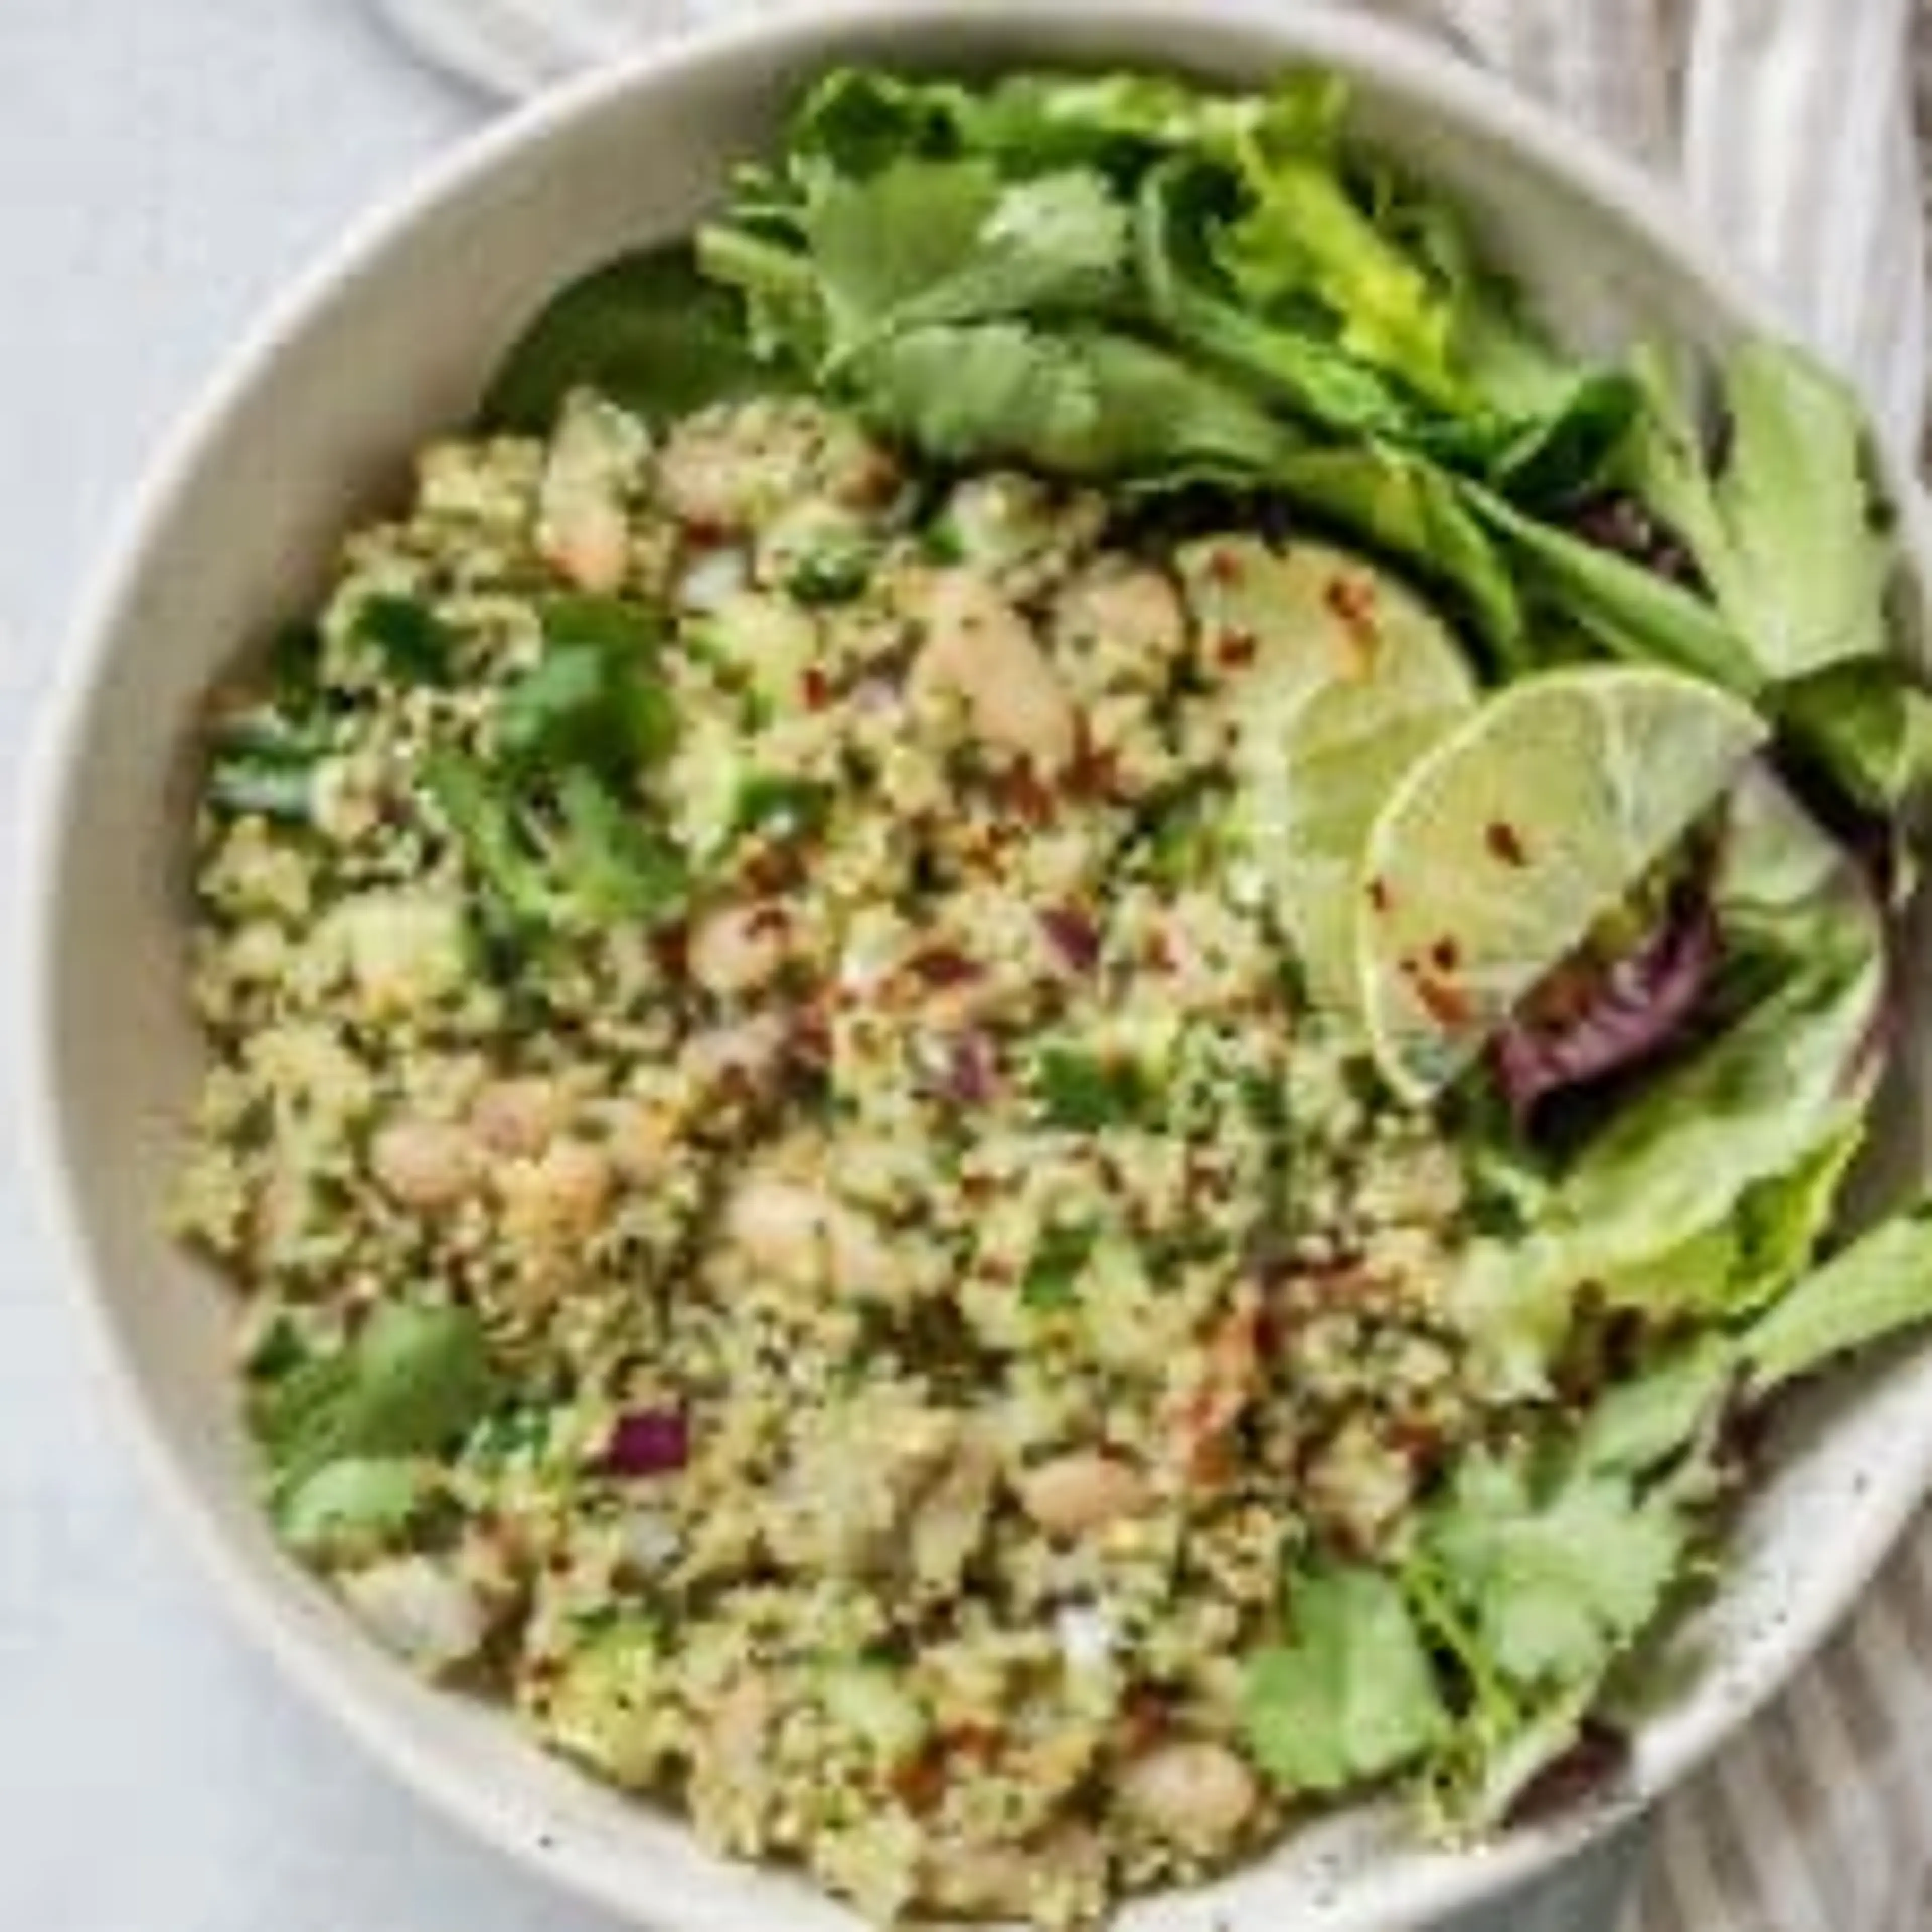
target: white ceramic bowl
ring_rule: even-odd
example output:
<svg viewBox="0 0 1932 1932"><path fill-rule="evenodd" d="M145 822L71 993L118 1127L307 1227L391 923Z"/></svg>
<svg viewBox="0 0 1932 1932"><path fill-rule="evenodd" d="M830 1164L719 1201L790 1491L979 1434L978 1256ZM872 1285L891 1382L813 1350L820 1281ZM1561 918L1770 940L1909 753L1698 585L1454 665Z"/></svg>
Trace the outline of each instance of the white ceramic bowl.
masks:
<svg viewBox="0 0 1932 1932"><path fill-rule="evenodd" d="M196 697L236 650L316 590L338 534L394 490L412 447L464 416L495 355L559 281L627 244L688 225L734 158L758 150L790 89L831 62L855 56L934 66L1066 60L1175 63L1250 82L1298 58L1332 64L1356 80L1364 127L1479 212L1492 242L1566 329L1598 340L1633 330L1715 345L1746 322L1750 306L1694 247L1683 212L1558 124L1438 56L1342 17L1259 0L961 0L872 15L820 14L696 46L568 91L497 128L367 224L241 347L140 496L76 637L33 785L22 932L30 950L32 1097L21 1132L151 1462L229 1602L313 1696L405 1780L486 1839L636 1922L684 1932L808 1931L850 1922L794 1880L714 1861L671 1819L622 1800L539 1754L494 1712L416 1686L274 1547L250 1496L226 1358L220 1284L161 1238L157 1216L199 1058L183 991L183 834ZM1724 1598L1693 1634L1706 1664L1637 1741L1636 1792L1653 1795L1709 1748L1789 1672L1848 1605L1920 1496L1932 1462L1932 1350L1840 1378L1786 1428L1776 1474L1749 1512ZM1211 1891L1142 1903L1126 1921L1143 1932L1389 1932L1503 1889L1600 1828L1613 1808L1458 1856L1419 1850L1373 1809L1330 1819ZM1922 1166L1917 1108L1894 1108L1890 1152L1901 1169Z"/></svg>

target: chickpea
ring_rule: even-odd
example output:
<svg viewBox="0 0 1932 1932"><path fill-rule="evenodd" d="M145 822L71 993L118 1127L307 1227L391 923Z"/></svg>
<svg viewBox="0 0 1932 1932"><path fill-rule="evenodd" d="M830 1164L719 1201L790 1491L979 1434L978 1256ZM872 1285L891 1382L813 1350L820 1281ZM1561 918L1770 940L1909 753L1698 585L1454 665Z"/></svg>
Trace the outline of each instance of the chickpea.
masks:
<svg viewBox="0 0 1932 1932"><path fill-rule="evenodd" d="M500 1172L496 1183L506 1208L506 1229L519 1245L537 1249L583 1240L596 1230L608 1204L613 1180L613 1166L604 1150L584 1141L556 1139L536 1157L513 1160Z"/></svg>
<svg viewBox="0 0 1932 1932"><path fill-rule="evenodd" d="M469 1192L476 1177L477 1147L469 1132L454 1124L404 1118L390 1122L376 1132L370 1149L370 1168L379 1184L400 1204L422 1212L449 1207Z"/></svg>
<svg viewBox="0 0 1932 1932"><path fill-rule="evenodd" d="M490 1153L511 1156L530 1156L542 1151L562 1125L564 1102L555 1083L542 1076L527 1076L491 1082L479 1091L470 1109L470 1126L476 1138Z"/></svg>
<svg viewBox="0 0 1932 1932"><path fill-rule="evenodd" d="M568 520L545 532L542 547L544 560L577 587L594 594L610 594L621 588L628 569L629 541L625 514L620 504L592 500L574 506Z"/></svg>
<svg viewBox="0 0 1932 1932"><path fill-rule="evenodd" d="M1119 1788L1124 1804L1159 1835L1190 1850L1206 1852L1222 1849L1238 1832L1255 1810L1258 1796L1254 1776L1241 1758L1224 1746L1199 1741L1177 1741L1156 1745L1130 1762L1122 1773Z"/></svg>
<svg viewBox="0 0 1932 1932"><path fill-rule="evenodd" d="M1016 753L1047 774L1062 770L1074 753L1076 722L1074 706L1024 620L985 576L969 568L936 572L926 586L924 606L928 638L912 668L913 694L952 692L964 700L974 732L987 745Z"/></svg>
<svg viewBox="0 0 1932 1932"><path fill-rule="evenodd" d="M887 1295L895 1290L899 1273L892 1256L866 1216L803 1184L766 1174L750 1177L738 1187L726 1212L726 1229L731 1240L752 1264L781 1280L808 1284L829 1275L843 1288L861 1295Z"/></svg>
<svg viewBox="0 0 1932 1932"><path fill-rule="evenodd" d="M630 544L626 502L626 489L648 454L648 438L642 424L626 413L586 394L579 394L568 402L548 456L540 486L537 526L537 545L547 561L578 587L593 593L610 593L620 588L628 571Z"/></svg>
<svg viewBox="0 0 1932 1932"><path fill-rule="evenodd" d="M1069 585L1055 604L1054 620L1057 632L1072 644L1108 646L1153 663L1178 656L1186 642L1186 622L1177 589L1166 573L1153 568L1133 566L1090 570Z"/></svg>
<svg viewBox="0 0 1932 1932"><path fill-rule="evenodd" d="M785 915L777 908L758 904L722 906L700 920L691 935L686 957L692 976L705 991L724 998L752 991L770 980L784 962L788 934Z"/></svg>
<svg viewBox="0 0 1932 1932"><path fill-rule="evenodd" d="M1121 1459L1100 1452L1082 1450L1060 1455L1024 1473L1016 1484L1022 1508L1036 1525L1054 1535L1076 1536L1090 1534L1144 1509L1150 1498L1148 1482L1138 1470Z"/></svg>
<svg viewBox="0 0 1932 1932"><path fill-rule="evenodd" d="M1036 1912L1042 1892L1057 1884L1078 1891L1098 1882L1106 1861L1104 1849L1096 1834L1080 1826L1058 1827L1042 1841L1026 1846L1010 1844L939 1844L929 1847L921 1885L922 1898L944 1911L978 1917L1030 1918Z"/></svg>

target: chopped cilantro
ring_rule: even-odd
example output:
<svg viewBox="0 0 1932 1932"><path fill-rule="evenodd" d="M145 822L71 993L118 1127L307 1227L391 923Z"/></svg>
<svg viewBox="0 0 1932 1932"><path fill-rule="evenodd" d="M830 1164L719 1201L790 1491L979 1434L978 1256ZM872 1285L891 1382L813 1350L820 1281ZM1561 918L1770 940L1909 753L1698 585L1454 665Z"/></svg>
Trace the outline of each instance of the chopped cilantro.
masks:
<svg viewBox="0 0 1932 1932"><path fill-rule="evenodd" d="M1073 1304L1077 1283L1092 1254L1097 1234L1092 1225L1079 1224L1048 1228L1036 1245L1022 1282L1021 1297L1026 1306L1043 1312L1064 1309Z"/></svg>
<svg viewBox="0 0 1932 1932"><path fill-rule="evenodd" d="M793 837L814 830L821 824L831 802L828 788L814 781L753 772L742 781L735 795L730 823L734 836L755 833L776 837Z"/></svg>
<svg viewBox="0 0 1932 1932"><path fill-rule="evenodd" d="M1035 1064L1036 1090L1047 1119L1054 1125L1087 1132L1144 1119L1156 1098L1142 1069L1130 1060L1106 1058L1075 1048L1050 1046L1042 1052Z"/></svg>
<svg viewBox="0 0 1932 1932"><path fill-rule="evenodd" d="M278 1494L286 1496L325 1466L345 1457L376 1458L432 1455L452 1446L466 1435L496 1399L498 1383L478 1316L469 1309L393 1304L377 1309L354 1339L333 1353L309 1357L280 1376L258 1380L252 1392L249 1418Z"/></svg>
<svg viewBox="0 0 1932 1932"><path fill-rule="evenodd" d="M824 545L801 558L788 575L785 589L800 603L810 606L830 605L851 602L866 589L874 557L871 545L856 540Z"/></svg>
<svg viewBox="0 0 1932 1932"><path fill-rule="evenodd" d="M448 683L452 676L455 640L450 631L429 605L414 598L399 594L378 592L365 598L357 607L350 625L350 635L374 648L387 671L401 682L437 686Z"/></svg>

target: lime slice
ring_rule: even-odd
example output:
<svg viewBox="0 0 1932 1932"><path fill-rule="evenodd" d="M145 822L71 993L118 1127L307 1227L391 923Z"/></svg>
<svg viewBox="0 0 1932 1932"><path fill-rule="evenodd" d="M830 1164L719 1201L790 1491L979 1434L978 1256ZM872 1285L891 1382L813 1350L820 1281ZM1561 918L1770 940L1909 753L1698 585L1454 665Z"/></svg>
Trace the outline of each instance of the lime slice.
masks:
<svg viewBox="0 0 1932 1932"><path fill-rule="evenodd" d="M1386 1078L1402 1094L1425 1100L1455 1078L1516 1006L1729 788L1767 733L1750 708L1708 684L1673 673L1639 668L1595 667L1552 671L1514 685L1490 700L1409 770L1381 809L1369 836L1354 917L1360 997L1372 1046Z"/></svg>
<svg viewBox="0 0 1932 1932"><path fill-rule="evenodd" d="M1238 674L1223 674L1245 794L1246 843L1269 881L1280 917L1316 1000L1352 1010L1357 998L1353 916L1362 854L1376 814L1408 767L1474 707L1476 687L1452 632L1404 581L1357 555L1317 542L1298 542L1280 550L1246 538L1194 545L1181 559L1183 574L1210 659L1232 646L1248 661Z"/></svg>

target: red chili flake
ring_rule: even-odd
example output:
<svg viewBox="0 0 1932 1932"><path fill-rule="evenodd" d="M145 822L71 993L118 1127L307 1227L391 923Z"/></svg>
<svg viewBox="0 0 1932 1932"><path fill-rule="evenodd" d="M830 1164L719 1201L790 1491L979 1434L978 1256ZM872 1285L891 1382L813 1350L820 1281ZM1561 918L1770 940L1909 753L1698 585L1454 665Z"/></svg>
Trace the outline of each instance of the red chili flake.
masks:
<svg viewBox="0 0 1932 1932"><path fill-rule="evenodd" d="M1371 668L1381 642L1376 621L1376 591L1371 579L1342 572L1331 578L1324 591L1324 602L1346 630L1357 659L1353 668L1358 674L1365 674Z"/></svg>
<svg viewBox="0 0 1932 1932"><path fill-rule="evenodd" d="M908 962L908 969L928 986L938 989L967 984L982 976L983 968L957 948L940 946L926 949L913 956Z"/></svg>
<svg viewBox="0 0 1932 1932"><path fill-rule="evenodd" d="M1129 1755L1136 1755L1160 1740L1172 1726L1172 1715L1167 1700L1157 1692L1141 1688L1130 1693L1124 1701L1120 1718L1120 1742Z"/></svg>
<svg viewBox="0 0 1932 1932"><path fill-rule="evenodd" d="M1218 663L1228 669L1243 669L1253 662L1258 652L1258 640L1251 631L1238 631L1222 634L1216 642L1214 655Z"/></svg>
<svg viewBox="0 0 1932 1932"><path fill-rule="evenodd" d="M1418 975L1414 982L1417 995L1434 1020L1445 1029L1456 1030L1468 1026L1474 1016L1468 998L1452 984L1430 975Z"/></svg>
<svg viewBox="0 0 1932 1932"><path fill-rule="evenodd" d="M681 979L688 976L689 928L683 924L675 924L660 928L652 936L651 947L661 970L674 979Z"/></svg>
<svg viewBox="0 0 1932 1932"><path fill-rule="evenodd" d="M831 1056L831 1034L829 1019L822 1008L815 1004L801 1008L795 1016L786 1044L787 1057L801 1071L819 1072L830 1064Z"/></svg>
<svg viewBox="0 0 1932 1932"><path fill-rule="evenodd" d="M1081 908L1069 906L1048 908L1039 913L1039 922L1045 935L1065 963L1076 971L1090 971L1100 961L1102 938L1093 920Z"/></svg>
<svg viewBox="0 0 1932 1932"><path fill-rule="evenodd" d="M997 795L1002 808L1034 826L1048 824L1054 814L1055 801L1052 790L1042 782L1029 766L1020 766L1006 774L997 787Z"/></svg>
<svg viewBox="0 0 1932 1932"><path fill-rule="evenodd" d="M803 702L809 710L818 711L825 709L831 701L832 693L830 680L820 667L807 666L802 675L801 685Z"/></svg>
<svg viewBox="0 0 1932 1932"><path fill-rule="evenodd" d="M798 856L790 844L768 846L753 854L743 868L745 884L754 892L763 896L772 896L788 889L799 872Z"/></svg>
<svg viewBox="0 0 1932 1932"><path fill-rule="evenodd" d="M1386 882L1378 876L1369 880L1366 890L1369 902L1372 908L1378 913L1386 914L1389 910L1391 902L1390 896Z"/></svg>
<svg viewBox="0 0 1932 1932"><path fill-rule="evenodd" d="M1453 937L1444 935L1436 940L1430 949L1430 958L1434 965L1444 973L1454 973L1460 962L1460 946Z"/></svg>
<svg viewBox="0 0 1932 1932"><path fill-rule="evenodd" d="M1395 1416L1388 1422L1386 1438L1390 1447L1412 1462L1425 1465L1431 1463L1440 1455L1443 1447L1442 1432L1438 1426L1421 1419Z"/></svg>
<svg viewBox="0 0 1932 1932"><path fill-rule="evenodd" d="M1256 1354L1265 1360L1279 1354L1285 1343L1286 1324L1278 1310L1264 1306L1258 1312L1255 1328L1254 1341Z"/></svg>
<svg viewBox="0 0 1932 1932"><path fill-rule="evenodd" d="M1486 829L1484 837L1486 847L1491 855L1500 862L1519 869L1526 867L1529 862L1520 831L1506 820L1492 820Z"/></svg>
<svg viewBox="0 0 1932 1932"><path fill-rule="evenodd" d="M1205 564L1205 572L1213 581L1224 586L1234 585L1241 580L1244 572L1240 554L1228 548L1217 547L1210 552Z"/></svg>
<svg viewBox="0 0 1932 1932"><path fill-rule="evenodd" d="M890 1788L908 1810L918 1815L934 1809L943 1796L946 1781L944 1760L939 1753L928 1748L900 1762L889 1775Z"/></svg>
<svg viewBox="0 0 1932 1932"><path fill-rule="evenodd" d="M949 1754L980 1766L988 1766L998 1758L1002 1742L1001 1733L996 1727L968 1722L946 1732L942 1742Z"/></svg>
<svg viewBox="0 0 1932 1932"><path fill-rule="evenodd" d="M1113 749L1092 746L1082 720L1077 728L1076 751L1061 785L1066 795L1077 798L1104 800L1114 796L1120 785L1118 755Z"/></svg>

